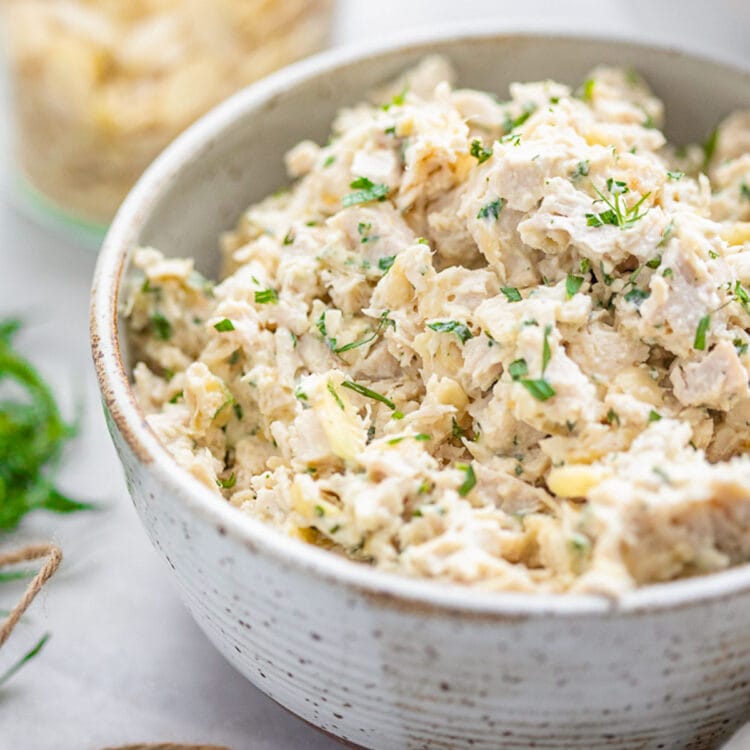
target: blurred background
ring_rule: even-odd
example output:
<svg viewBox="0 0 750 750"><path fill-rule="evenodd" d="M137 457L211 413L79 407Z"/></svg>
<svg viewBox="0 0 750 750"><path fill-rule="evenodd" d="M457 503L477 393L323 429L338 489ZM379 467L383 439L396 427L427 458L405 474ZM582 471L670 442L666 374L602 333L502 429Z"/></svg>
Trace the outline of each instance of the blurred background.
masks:
<svg viewBox="0 0 750 750"><path fill-rule="evenodd" d="M43 514L30 516L11 538L0 537L0 546L52 538L63 547L67 561L0 654L0 667L24 654L45 630L53 636L42 655L18 674L0 696L0 747L27 750L54 748L93 750L108 745L156 740L222 743L237 750L288 750L293 747L331 750L339 746L287 714L228 667L199 632L177 598L169 576L139 527L106 431L90 360L87 324L89 288L98 244L119 202L150 160L187 125L231 92L289 62L326 47L375 43L392 35L476 22L503 26L508 29L606 35L659 42L699 52L750 68L750 0L462 0L65 0L0 0L3 57L0 120L0 319L16 313L28 322L18 342L56 389L68 414L75 402L83 405L81 434L61 467L60 481L71 494L103 504L102 513L65 518ZM750 734L735 740L732 750L750 747Z"/></svg>

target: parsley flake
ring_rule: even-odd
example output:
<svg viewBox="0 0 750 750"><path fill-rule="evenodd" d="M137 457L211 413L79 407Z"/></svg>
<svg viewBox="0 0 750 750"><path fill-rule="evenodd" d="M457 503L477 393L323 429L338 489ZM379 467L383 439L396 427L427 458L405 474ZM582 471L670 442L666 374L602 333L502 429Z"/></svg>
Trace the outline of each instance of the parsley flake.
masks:
<svg viewBox="0 0 750 750"><path fill-rule="evenodd" d="M350 187L356 191L342 197L342 203L343 207L349 207L353 205L374 201L384 201L390 191L389 186L382 183L376 184L365 177L359 177L350 183Z"/></svg>

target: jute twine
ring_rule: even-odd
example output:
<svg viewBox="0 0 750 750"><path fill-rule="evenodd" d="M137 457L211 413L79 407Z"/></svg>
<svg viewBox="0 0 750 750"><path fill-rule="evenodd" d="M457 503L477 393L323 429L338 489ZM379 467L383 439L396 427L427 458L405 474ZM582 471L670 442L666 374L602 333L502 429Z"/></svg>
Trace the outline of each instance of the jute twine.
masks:
<svg viewBox="0 0 750 750"><path fill-rule="evenodd" d="M56 571L62 560L62 551L56 544L48 543L44 544L31 544L19 549L5 553L0 553L0 567L46 558L48 558L36 575L29 583L22 597L11 611L0 627L0 648L5 643L16 625L29 606L46 582Z"/></svg>

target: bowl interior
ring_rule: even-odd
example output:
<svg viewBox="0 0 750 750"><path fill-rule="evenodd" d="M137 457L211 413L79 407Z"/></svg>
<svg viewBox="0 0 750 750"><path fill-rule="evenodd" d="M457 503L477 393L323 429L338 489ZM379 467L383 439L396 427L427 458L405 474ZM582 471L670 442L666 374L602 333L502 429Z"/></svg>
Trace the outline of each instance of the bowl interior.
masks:
<svg viewBox="0 0 750 750"><path fill-rule="evenodd" d="M677 143L702 142L718 121L730 111L750 106L750 74L678 52L624 42L551 36L492 35L478 38L470 36L410 45L345 63L330 70L302 65L291 68L297 75L284 73L231 99L178 142L178 149L193 151L189 159L177 167L144 217L136 241L155 246L168 255L194 256L201 271L213 277L216 272L218 234L233 225L246 207L287 183L282 157L286 150L306 137L324 143L337 109L362 100L369 89L410 66L426 54L437 52L448 56L457 69L459 85L494 92L503 100L511 82L552 78L577 87L591 68L600 63L631 67L642 73L666 106L668 138Z"/></svg>
<svg viewBox="0 0 750 750"><path fill-rule="evenodd" d="M193 257L202 273L214 278L218 267L218 238L221 232L232 227L246 207L287 183L282 154L305 137L324 143L338 108L362 100L370 88L396 75L428 53L445 54L457 68L459 85L491 91L505 99L510 82L553 78L577 87L596 64L612 64L634 68L643 74L666 106L668 138L677 143L702 142L722 117L734 110L750 107L750 73L681 52L623 41L559 36L506 34L483 32L371 50L335 51L301 62L237 94L189 129L158 159L134 189L118 215L103 248L96 275L94 338L118 343L126 368L130 366L124 325L111 319L111 296L126 277L130 255L136 245L153 245L169 256ZM131 429L144 431L142 419L128 415L135 400L123 382L122 390L107 401L125 409L122 419ZM105 392L119 366L115 352L104 351L106 364L97 364ZM730 587L747 585L747 573L735 569L724 574ZM698 583L670 584L675 593L684 586L686 597ZM652 599L645 590L636 596L632 605L639 606Z"/></svg>

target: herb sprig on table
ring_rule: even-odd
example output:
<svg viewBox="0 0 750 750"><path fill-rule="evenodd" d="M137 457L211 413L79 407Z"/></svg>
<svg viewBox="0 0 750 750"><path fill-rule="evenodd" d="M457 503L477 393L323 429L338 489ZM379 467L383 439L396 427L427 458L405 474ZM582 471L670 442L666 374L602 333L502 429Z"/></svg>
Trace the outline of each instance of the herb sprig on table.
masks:
<svg viewBox="0 0 750 750"><path fill-rule="evenodd" d="M0 321L0 537L14 530L27 513L40 509L61 513L68 513L95 508L92 504L74 500L57 489L51 477L66 442L76 434L75 426L64 421L50 389L33 366L13 348L13 338L21 326L18 320ZM40 653L50 636L47 632L32 648L0 675L0 687L4 684L22 667ZM11 571L0 573L0 584L34 576L36 571L22 570ZM0 610L0 618L8 616L10 610Z"/></svg>
<svg viewBox="0 0 750 750"><path fill-rule="evenodd" d="M63 447L76 433L75 426L63 420L51 391L32 365L12 348L12 339L21 325L16 319L0 322L0 422L0 532L13 530L27 513L39 509L63 513L92 509L94 505L71 499L55 487L51 474L60 456ZM6 387L12 381L16 387Z"/></svg>

